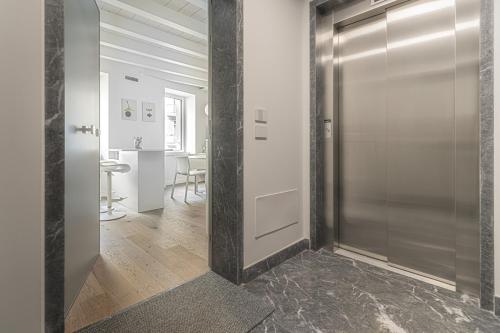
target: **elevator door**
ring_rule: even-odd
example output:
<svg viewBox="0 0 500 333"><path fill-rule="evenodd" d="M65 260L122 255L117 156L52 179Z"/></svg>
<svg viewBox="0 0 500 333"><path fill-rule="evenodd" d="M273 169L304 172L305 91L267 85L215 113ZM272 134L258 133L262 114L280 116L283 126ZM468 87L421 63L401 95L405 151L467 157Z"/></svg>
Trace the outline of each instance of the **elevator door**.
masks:
<svg viewBox="0 0 500 333"><path fill-rule="evenodd" d="M389 8L385 14L344 28L339 34L339 156L340 160L339 183L339 211L340 231L339 238L341 246L385 258L392 264L449 281L455 281L455 204L454 183L455 161L454 77L455 73L455 10L454 1L417 0L407 2L400 6Z"/></svg>
<svg viewBox="0 0 500 333"><path fill-rule="evenodd" d="M386 182L387 156L386 143L386 19L383 15L345 28L339 35L340 69L339 73L340 131L340 192L340 241L343 246L369 252L384 257L387 251Z"/></svg>
<svg viewBox="0 0 500 333"><path fill-rule="evenodd" d="M455 167L454 130L455 24L455 10L454 1L419 0L387 11L387 56L388 62L387 131L388 147L387 166L388 180L387 185L388 241L388 256L390 262L436 276L451 281L455 281L455 241L456 237L454 212L454 171Z"/></svg>

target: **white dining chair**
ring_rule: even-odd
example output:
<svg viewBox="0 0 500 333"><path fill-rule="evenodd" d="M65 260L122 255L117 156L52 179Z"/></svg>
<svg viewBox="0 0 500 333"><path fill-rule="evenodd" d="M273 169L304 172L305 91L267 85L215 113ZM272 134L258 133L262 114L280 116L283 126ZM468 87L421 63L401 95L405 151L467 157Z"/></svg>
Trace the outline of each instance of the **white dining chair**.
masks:
<svg viewBox="0 0 500 333"><path fill-rule="evenodd" d="M174 199L174 192L178 174L186 177L186 180L184 200L187 204L187 196L190 176L194 176L195 180L194 183L195 187L194 191L196 195L198 192L198 176L206 175L206 170L191 169L190 161L188 156L182 156L176 158L176 172L175 174L171 192L171 198Z"/></svg>

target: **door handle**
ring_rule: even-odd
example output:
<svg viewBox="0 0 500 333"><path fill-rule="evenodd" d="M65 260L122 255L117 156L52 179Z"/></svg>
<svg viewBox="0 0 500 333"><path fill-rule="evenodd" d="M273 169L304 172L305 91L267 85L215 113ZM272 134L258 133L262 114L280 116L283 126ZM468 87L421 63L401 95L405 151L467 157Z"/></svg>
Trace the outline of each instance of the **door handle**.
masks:
<svg viewBox="0 0 500 333"><path fill-rule="evenodd" d="M93 134L94 134L95 130L95 126L93 125L92 125L88 127L84 125L81 127L75 127L75 132L82 132L84 134L88 133Z"/></svg>

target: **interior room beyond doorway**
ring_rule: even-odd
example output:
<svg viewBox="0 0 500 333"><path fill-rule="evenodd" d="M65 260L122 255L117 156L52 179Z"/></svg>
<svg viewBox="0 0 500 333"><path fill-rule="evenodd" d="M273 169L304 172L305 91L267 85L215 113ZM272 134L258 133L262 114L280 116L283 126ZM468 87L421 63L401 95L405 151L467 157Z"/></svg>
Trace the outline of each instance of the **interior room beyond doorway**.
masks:
<svg viewBox="0 0 500 333"><path fill-rule="evenodd" d="M99 123L89 127L84 126L79 140L89 137L88 132L99 137L100 171L99 191L96 195L94 211L99 211L100 249L94 263L87 260L76 263L72 257L89 258L97 245L85 249L77 244L79 238L86 238L82 233L77 235L72 227L66 230L66 277L65 332L73 332L164 291L171 289L197 277L208 271L208 221L207 216L208 172L208 8L185 0L169 1L122 1L98 0L99 14L100 106ZM83 8L88 12L87 26L96 13L93 0L78 3L71 0L71 6L65 6L69 15L81 16ZM74 208L68 207L68 221ZM75 61L68 69L78 69Z"/></svg>

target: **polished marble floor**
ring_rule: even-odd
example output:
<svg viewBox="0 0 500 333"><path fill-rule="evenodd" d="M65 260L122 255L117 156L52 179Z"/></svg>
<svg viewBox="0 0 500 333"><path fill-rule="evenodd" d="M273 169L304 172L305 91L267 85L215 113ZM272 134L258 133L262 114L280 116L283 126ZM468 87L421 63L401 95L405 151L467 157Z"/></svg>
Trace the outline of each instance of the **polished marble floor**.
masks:
<svg viewBox="0 0 500 333"><path fill-rule="evenodd" d="M500 332L500 320L491 313L481 310L477 306L477 300L420 281L324 250L318 252L306 251L262 275L245 286L247 290L258 295L275 306L275 313L251 332L255 333L268 332L399 332Z"/></svg>

